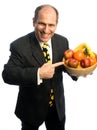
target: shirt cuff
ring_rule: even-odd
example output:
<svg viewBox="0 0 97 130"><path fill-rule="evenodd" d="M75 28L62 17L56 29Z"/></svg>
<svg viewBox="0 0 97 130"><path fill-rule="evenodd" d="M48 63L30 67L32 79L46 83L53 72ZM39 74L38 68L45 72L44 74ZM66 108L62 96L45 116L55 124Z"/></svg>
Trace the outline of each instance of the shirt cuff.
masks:
<svg viewBox="0 0 97 130"><path fill-rule="evenodd" d="M40 77L39 73L40 67L37 72L37 84L40 85L43 81Z"/></svg>

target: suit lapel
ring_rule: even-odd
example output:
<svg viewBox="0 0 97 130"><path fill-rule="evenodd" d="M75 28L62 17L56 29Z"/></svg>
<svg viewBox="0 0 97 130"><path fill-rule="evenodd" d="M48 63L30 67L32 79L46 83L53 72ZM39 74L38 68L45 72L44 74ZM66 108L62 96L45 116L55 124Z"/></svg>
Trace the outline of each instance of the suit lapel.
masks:
<svg viewBox="0 0 97 130"><path fill-rule="evenodd" d="M51 39L52 45L52 63L56 63L57 62L58 54L58 48L56 44L56 42L54 38Z"/></svg>
<svg viewBox="0 0 97 130"><path fill-rule="evenodd" d="M32 55L37 61L41 66L45 61L43 54L43 53L39 44L35 36L34 36L32 37L31 38L31 45L32 51Z"/></svg>

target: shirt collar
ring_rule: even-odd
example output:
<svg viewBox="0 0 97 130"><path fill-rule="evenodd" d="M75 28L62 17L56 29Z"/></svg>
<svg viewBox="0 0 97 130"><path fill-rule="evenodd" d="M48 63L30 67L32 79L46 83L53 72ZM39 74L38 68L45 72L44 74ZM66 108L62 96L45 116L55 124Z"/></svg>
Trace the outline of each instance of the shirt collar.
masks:
<svg viewBox="0 0 97 130"><path fill-rule="evenodd" d="M51 39L47 42L45 43L47 43L49 48L51 48ZM36 35L35 35L38 41L40 46L42 47L42 46L44 42L40 42L37 37Z"/></svg>
<svg viewBox="0 0 97 130"><path fill-rule="evenodd" d="M48 45L48 47L51 47L51 39L47 42L46 42ZM40 46L42 46L44 42L39 42Z"/></svg>

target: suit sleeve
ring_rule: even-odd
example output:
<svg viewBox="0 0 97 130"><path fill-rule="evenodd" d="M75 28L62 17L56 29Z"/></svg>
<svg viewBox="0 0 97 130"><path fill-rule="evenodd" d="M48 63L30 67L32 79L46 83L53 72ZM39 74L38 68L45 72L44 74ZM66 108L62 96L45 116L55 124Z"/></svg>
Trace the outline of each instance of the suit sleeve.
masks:
<svg viewBox="0 0 97 130"><path fill-rule="evenodd" d="M30 66L26 66L28 65L24 64L24 57L22 55L22 51L21 53L19 49L16 48L18 47L13 45L15 44L11 44L10 48L11 54L7 63L7 64L4 65L4 69L2 73L2 75L4 82L9 84L16 85L23 85L32 84L37 85L37 75L38 67Z"/></svg>
<svg viewBox="0 0 97 130"><path fill-rule="evenodd" d="M77 76L73 76L71 75L65 70L68 75L73 79L71 80L77 81L78 79L78 77Z"/></svg>

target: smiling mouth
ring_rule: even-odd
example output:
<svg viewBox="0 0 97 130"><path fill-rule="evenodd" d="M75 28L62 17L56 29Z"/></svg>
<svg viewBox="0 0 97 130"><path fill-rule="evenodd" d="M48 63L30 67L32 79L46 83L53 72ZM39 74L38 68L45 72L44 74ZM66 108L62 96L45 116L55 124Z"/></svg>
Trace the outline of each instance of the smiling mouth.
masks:
<svg viewBox="0 0 97 130"><path fill-rule="evenodd" d="M51 33L41 33L41 36L44 38L48 38L50 34Z"/></svg>

